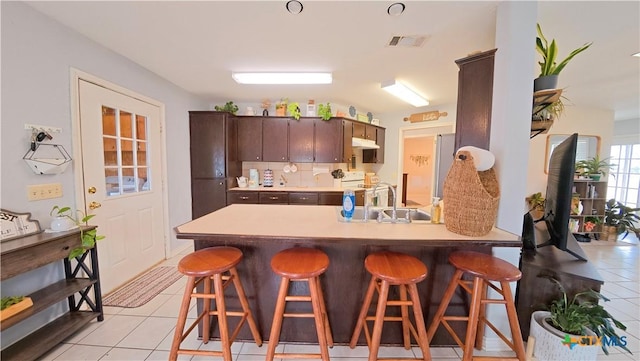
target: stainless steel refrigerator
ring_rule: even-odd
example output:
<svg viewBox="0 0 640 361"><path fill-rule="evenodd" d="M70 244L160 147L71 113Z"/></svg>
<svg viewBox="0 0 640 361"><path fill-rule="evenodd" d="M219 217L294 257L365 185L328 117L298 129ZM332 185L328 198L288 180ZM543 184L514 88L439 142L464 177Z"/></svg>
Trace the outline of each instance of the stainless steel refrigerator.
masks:
<svg viewBox="0 0 640 361"><path fill-rule="evenodd" d="M434 196L440 197L441 200L443 196L443 189L444 181L453 162L455 149L455 133L449 134L438 134L436 140L435 163L435 172L434 176L435 180L434 189Z"/></svg>

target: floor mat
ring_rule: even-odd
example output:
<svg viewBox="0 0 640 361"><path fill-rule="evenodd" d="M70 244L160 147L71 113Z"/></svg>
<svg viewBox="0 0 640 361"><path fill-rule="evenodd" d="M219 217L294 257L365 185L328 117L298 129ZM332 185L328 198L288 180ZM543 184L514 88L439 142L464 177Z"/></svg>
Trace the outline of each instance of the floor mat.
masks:
<svg viewBox="0 0 640 361"><path fill-rule="evenodd" d="M154 268L109 294L103 297L103 306L109 306L129 308L139 307L145 304L157 295L184 276L175 267L163 266Z"/></svg>

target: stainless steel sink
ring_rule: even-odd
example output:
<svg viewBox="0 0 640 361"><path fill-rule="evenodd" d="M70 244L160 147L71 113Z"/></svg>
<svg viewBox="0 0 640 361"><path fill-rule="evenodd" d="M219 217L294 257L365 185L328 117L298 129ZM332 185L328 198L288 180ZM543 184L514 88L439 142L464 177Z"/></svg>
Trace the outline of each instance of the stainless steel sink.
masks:
<svg viewBox="0 0 640 361"><path fill-rule="evenodd" d="M404 208L400 208L396 210L396 215L398 219L408 219L411 221L430 221L431 219L430 214L424 211L418 209ZM386 209L382 211L387 217L392 217L392 209Z"/></svg>
<svg viewBox="0 0 640 361"><path fill-rule="evenodd" d="M396 210L396 220L392 221L392 214L393 212L391 208L370 208L365 211L365 207L361 206L356 206L352 217L351 222L385 222L383 223L395 222L399 223L420 222L425 223L431 220L430 214L422 210L413 208L400 208ZM341 222L347 222L342 207L336 207L338 220Z"/></svg>
<svg viewBox="0 0 640 361"><path fill-rule="evenodd" d="M356 206L353 213L352 220L361 221L365 221L365 211L364 207ZM367 216L366 219L371 220L375 220L378 218L380 211L379 209L368 209L366 213ZM340 206L339 212L339 216L343 222L347 220L344 215L344 211Z"/></svg>

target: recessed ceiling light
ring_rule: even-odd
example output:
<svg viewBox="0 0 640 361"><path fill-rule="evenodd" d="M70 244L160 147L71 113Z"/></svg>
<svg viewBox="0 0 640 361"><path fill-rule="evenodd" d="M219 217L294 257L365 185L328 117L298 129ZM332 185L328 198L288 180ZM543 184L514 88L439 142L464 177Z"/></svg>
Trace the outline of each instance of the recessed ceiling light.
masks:
<svg viewBox="0 0 640 361"><path fill-rule="evenodd" d="M255 72L251 73L232 73L232 76L235 81L241 84L332 84L332 73L294 73L290 72L284 73L274 73L270 72L264 73Z"/></svg>
<svg viewBox="0 0 640 361"><path fill-rule="evenodd" d="M412 106L419 107L429 105L429 101L418 94L414 91L409 88L405 85L394 80L381 83L381 87L386 91L408 103L414 105Z"/></svg>
<svg viewBox="0 0 640 361"><path fill-rule="evenodd" d="M294 14L298 14L302 12L303 8L303 6L301 2L296 0L291 0L286 3L286 8L290 13Z"/></svg>
<svg viewBox="0 0 640 361"><path fill-rule="evenodd" d="M405 9L405 5L402 3L398 2L390 5L387 10L387 13L392 16L397 16L403 13Z"/></svg>

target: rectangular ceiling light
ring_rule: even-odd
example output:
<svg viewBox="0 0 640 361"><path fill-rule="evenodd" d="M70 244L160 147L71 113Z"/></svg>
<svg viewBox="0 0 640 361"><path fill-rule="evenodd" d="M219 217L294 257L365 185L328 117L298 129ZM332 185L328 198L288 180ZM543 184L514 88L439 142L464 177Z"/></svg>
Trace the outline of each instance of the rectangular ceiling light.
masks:
<svg viewBox="0 0 640 361"><path fill-rule="evenodd" d="M430 103L421 96L401 83L394 80L381 83L382 89L388 92L406 102L411 104L416 107L426 106Z"/></svg>
<svg viewBox="0 0 640 361"><path fill-rule="evenodd" d="M237 83L244 84L332 84L332 73L295 73L291 72L281 73L270 72L262 73L254 72L252 73L232 73L232 77Z"/></svg>
<svg viewBox="0 0 640 361"><path fill-rule="evenodd" d="M631 56L640 57L640 52L636 53Z"/></svg>

